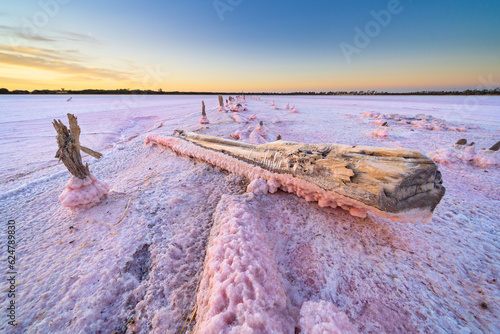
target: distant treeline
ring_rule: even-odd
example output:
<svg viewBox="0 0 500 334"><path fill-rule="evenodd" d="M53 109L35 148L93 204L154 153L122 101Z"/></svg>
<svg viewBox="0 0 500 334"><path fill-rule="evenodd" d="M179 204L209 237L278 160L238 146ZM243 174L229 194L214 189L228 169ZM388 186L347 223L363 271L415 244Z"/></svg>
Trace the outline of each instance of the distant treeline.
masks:
<svg viewBox="0 0 500 334"><path fill-rule="evenodd" d="M0 94L44 94L93 95L211 95L215 94L232 95L500 95L500 87L493 89L474 90L452 91L427 91L405 92L395 92L365 91L347 91L313 92L247 92L190 92L170 91L168 92L160 90L155 91L151 90L141 90L137 89L133 90L126 89L110 90L91 89L79 90L35 90L31 91L23 90L16 90L10 91L5 88L0 88Z"/></svg>

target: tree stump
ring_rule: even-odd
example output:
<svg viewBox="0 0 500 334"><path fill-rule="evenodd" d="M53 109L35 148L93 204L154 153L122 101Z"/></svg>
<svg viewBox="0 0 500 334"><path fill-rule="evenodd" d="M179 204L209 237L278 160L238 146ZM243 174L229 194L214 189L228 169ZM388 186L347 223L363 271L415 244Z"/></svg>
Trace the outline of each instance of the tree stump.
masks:
<svg viewBox="0 0 500 334"><path fill-rule="evenodd" d="M81 131L75 116L68 113L69 129L59 120L54 120L53 125L57 133L56 139L58 144L58 150L55 157L62 161L68 170L73 176L66 185L66 189L60 194L59 199L64 207L75 208L88 208L97 204L107 195L109 188L107 183L99 180L89 172L88 164L83 165L80 150L96 158L101 158L102 154L94 151L81 145L79 139Z"/></svg>
<svg viewBox="0 0 500 334"><path fill-rule="evenodd" d="M77 118L72 114L67 113L70 130L59 120L54 120L53 125L57 133L56 139L58 144L58 150L55 157L62 161L70 173L74 176L81 179L85 179L91 175L87 164L83 166L80 150L96 158L101 158L102 154L94 151L81 145L79 139L81 130L77 122Z"/></svg>
<svg viewBox="0 0 500 334"><path fill-rule="evenodd" d="M201 124L209 124L209 121L206 114L204 101L202 101L202 116L199 122Z"/></svg>

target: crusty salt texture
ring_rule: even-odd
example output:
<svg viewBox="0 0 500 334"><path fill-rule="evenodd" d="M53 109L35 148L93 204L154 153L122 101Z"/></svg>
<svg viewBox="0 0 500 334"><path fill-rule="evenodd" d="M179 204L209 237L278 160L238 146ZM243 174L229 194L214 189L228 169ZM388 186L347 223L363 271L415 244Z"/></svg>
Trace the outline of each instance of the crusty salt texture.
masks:
<svg viewBox="0 0 500 334"><path fill-rule="evenodd" d="M66 185L66 189L60 194L59 199L64 207L75 208L89 208L99 203L103 197L107 195L109 188L107 183L99 180L91 174L85 179L81 179L73 176Z"/></svg>
<svg viewBox="0 0 500 334"><path fill-rule="evenodd" d="M300 318L299 323L301 334L321 334L325 333L332 334L358 334L357 330L352 327L346 314L340 311L330 302L321 300L320 302L308 301L303 303L300 310Z"/></svg>
<svg viewBox="0 0 500 334"><path fill-rule="evenodd" d="M259 221L248 208L246 202L252 197L238 196L225 196L219 205L228 202L227 206L215 220L212 230L197 299L197 322L194 333L294 333L294 322L286 307L287 297L280 281L272 251L269 247L266 235Z"/></svg>

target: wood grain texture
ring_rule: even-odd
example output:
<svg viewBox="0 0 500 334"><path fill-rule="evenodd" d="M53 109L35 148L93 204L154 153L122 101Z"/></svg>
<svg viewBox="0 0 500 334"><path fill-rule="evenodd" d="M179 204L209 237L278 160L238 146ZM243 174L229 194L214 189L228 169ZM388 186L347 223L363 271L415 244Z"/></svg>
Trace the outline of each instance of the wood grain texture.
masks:
<svg viewBox="0 0 500 334"><path fill-rule="evenodd" d="M80 136L81 130L77 122L77 118L72 114L68 113L69 129L59 120L53 120L53 125L57 133L56 140L58 144L58 148L55 157L62 161L72 175L81 179L86 179L90 174L88 167L88 164L84 165L83 164L80 152L81 151L97 158L102 157L102 154L85 147L81 146L79 138Z"/></svg>
<svg viewBox="0 0 500 334"><path fill-rule="evenodd" d="M175 135L202 148L219 152L275 173L291 175L316 185L325 190L353 199L373 208L390 213L399 213L414 209L420 209L433 211L445 193L445 189L442 185L441 174L434 162L416 150L396 149L362 146L353 146L337 144L307 144L283 141L279 141L258 145L253 145L215 137L202 135L181 130L176 130Z"/></svg>

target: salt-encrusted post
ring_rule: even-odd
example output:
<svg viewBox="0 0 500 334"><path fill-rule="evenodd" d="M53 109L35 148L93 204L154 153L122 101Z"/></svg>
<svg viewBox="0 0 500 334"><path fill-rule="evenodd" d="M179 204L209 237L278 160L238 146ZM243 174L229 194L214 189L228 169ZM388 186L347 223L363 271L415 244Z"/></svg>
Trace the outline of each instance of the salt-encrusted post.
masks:
<svg viewBox="0 0 500 334"><path fill-rule="evenodd" d="M218 111L220 112L225 111L224 105L224 101L223 96L219 94L218 97L219 102L219 106Z"/></svg>
<svg viewBox="0 0 500 334"><path fill-rule="evenodd" d="M96 158L101 158L102 154L80 145L79 137L80 137L81 130L77 123L77 118L72 114L67 113L70 129L69 129L59 120L54 120L53 125L57 133L56 139L58 144L58 150L55 157L62 161L70 173L74 176L81 179L87 178L90 174L87 164L83 166L80 150Z"/></svg>
<svg viewBox="0 0 500 334"><path fill-rule="evenodd" d="M54 120L53 125L57 133L56 139L58 144L58 149L55 157L62 161L68 170L73 176L67 184L65 189L59 198L63 206L73 208L79 207L82 208L87 208L99 203L102 198L108 193L109 188L106 182L99 181L96 177L91 174L87 164L83 165L80 150L96 158L101 158L102 154L94 151L81 145L79 139L81 131L76 118L73 114L68 113L69 129L59 120Z"/></svg>
<svg viewBox="0 0 500 334"><path fill-rule="evenodd" d="M202 102L202 116L199 122L201 124L209 124L209 121L206 115L205 106L203 99Z"/></svg>

